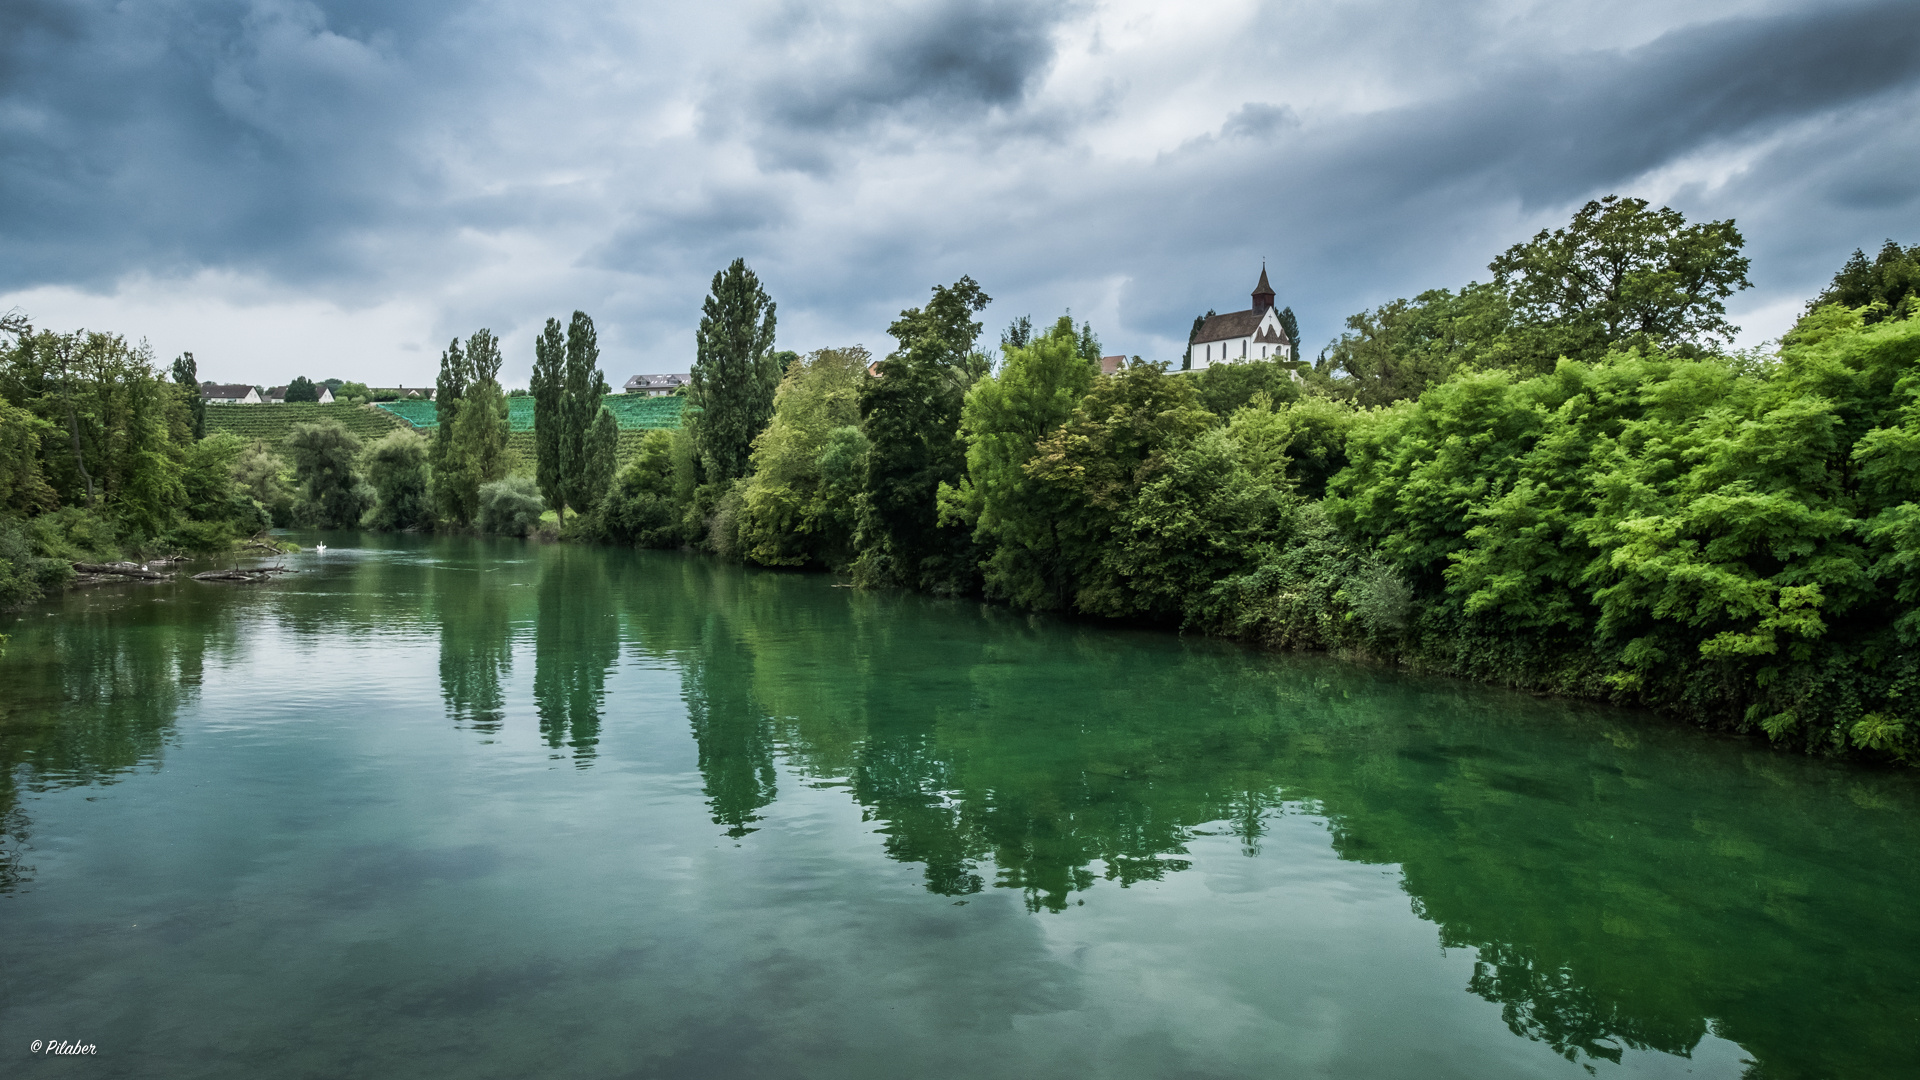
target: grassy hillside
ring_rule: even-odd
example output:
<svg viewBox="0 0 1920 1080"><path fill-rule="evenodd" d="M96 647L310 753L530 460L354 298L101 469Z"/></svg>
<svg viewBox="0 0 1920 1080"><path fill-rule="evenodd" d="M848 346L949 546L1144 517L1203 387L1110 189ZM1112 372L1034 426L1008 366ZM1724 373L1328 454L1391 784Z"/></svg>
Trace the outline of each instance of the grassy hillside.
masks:
<svg viewBox="0 0 1920 1080"><path fill-rule="evenodd" d="M678 428L686 399L679 397L647 397L639 395L613 394L603 398L604 404L613 412L622 432ZM418 399L379 403L374 407L392 414L417 428L425 430L436 428L438 423L433 402ZM510 432L529 433L534 430L534 402L530 396L508 398Z"/></svg>
<svg viewBox="0 0 1920 1080"><path fill-rule="evenodd" d="M401 421L391 413L371 406L357 406L345 404L284 403L278 404L228 405L222 404L208 405L206 409L206 429L208 434L230 433L252 440L262 440L279 449L296 424L329 421L337 422L363 441L370 442L401 426Z"/></svg>
<svg viewBox="0 0 1920 1080"><path fill-rule="evenodd" d="M246 438L263 440L278 451L296 424L335 420L366 443L409 424L429 435L437 428L432 402L406 401L363 406L306 403L245 405L210 405L207 409L207 433L229 432ZM618 460L622 466L632 457L647 430L678 427L684 398L645 398L634 395L611 395L606 400L621 425ZM510 433L508 443L509 469L514 472L532 474L535 454L531 397L509 398Z"/></svg>

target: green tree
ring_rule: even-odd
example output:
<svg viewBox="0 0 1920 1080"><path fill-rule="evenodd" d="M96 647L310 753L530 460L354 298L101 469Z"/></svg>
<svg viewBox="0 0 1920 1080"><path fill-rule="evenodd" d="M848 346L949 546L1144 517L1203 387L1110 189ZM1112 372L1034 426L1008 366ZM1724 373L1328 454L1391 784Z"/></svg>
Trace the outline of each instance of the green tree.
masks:
<svg viewBox="0 0 1920 1080"><path fill-rule="evenodd" d="M296 493L291 480L291 469L287 462L262 441L256 440L238 454L230 467L230 473L242 492L264 509L274 527L288 527L293 524Z"/></svg>
<svg viewBox="0 0 1920 1080"><path fill-rule="evenodd" d="M1549 371L1559 356L1593 361L1615 347L1656 347L1693 354L1738 331L1726 321L1724 299L1748 286L1749 259L1739 254L1744 242L1731 219L1688 226L1683 215L1670 208L1650 209L1647 200L1609 196L1583 205L1567 228L1538 233L1530 242L1515 245L1489 264L1496 284L1510 293L1515 318L1513 366L1529 374Z"/></svg>
<svg viewBox="0 0 1920 1080"><path fill-rule="evenodd" d="M480 509L477 521L482 532L495 535L521 537L538 528L542 514L542 500L535 480L523 475L512 475L500 480L483 485L480 490Z"/></svg>
<svg viewBox="0 0 1920 1080"><path fill-rule="evenodd" d="M429 488L429 451L425 438L413 430L403 428L393 431L367 448L364 458L367 479L376 494L376 500L366 519L366 526L380 531L429 530L434 522L434 507Z"/></svg>
<svg viewBox="0 0 1920 1080"><path fill-rule="evenodd" d="M823 460L839 431L850 428L858 434L860 386L866 380L870 354L860 346L837 349L821 349L791 362L776 393L772 418L753 443L752 470L743 493L740 543L743 556L762 565L841 565L849 556L858 484L834 483ZM842 457L854 447L840 445L834 454ZM835 465L847 465L836 457Z"/></svg>
<svg viewBox="0 0 1920 1080"><path fill-rule="evenodd" d="M1140 609L1123 570L1110 558L1121 539L1136 492L1160 472L1166 455L1190 441L1216 422L1200 405L1190 377L1168 375L1162 365L1131 365L1112 377L1097 378L1068 421L1045 436L1024 470L1058 506L1054 528L1058 565L1057 591L1072 609L1091 614L1127 615Z"/></svg>
<svg viewBox="0 0 1920 1080"><path fill-rule="evenodd" d="M456 443L456 423L463 400L474 378L473 365L457 336L442 353L434 397L436 428L430 455L432 497L440 514L457 522L471 521L474 511L478 485L462 466Z"/></svg>
<svg viewBox="0 0 1920 1080"><path fill-rule="evenodd" d="M976 543L990 553L983 568L986 592L1022 607L1050 609L1066 606L1068 581L1062 561L1059 531L1060 492L1028 474L1041 440L1070 418L1098 375L1097 358L1090 362L1069 316L1062 315L1048 331L1026 345L1005 344L999 375L977 381L965 397L961 425L966 444L967 476L956 485L942 485L939 496L943 518L972 525Z"/></svg>
<svg viewBox="0 0 1920 1080"><path fill-rule="evenodd" d="M197 365L191 352L183 352L172 364L171 374L174 382L179 386L191 415L191 437L197 440L205 437L205 402L201 394L197 372Z"/></svg>
<svg viewBox="0 0 1920 1080"><path fill-rule="evenodd" d="M479 511L479 487L503 478L507 467L508 416L506 399L497 381L502 359L496 338L484 327L469 338L464 352L466 382L461 395L451 410L450 436L443 436L444 454L434 467L435 487L441 491L437 501L450 518L463 525L472 522Z"/></svg>
<svg viewBox="0 0 1920 1080"><path fill-rule="evenodd" d="M725 270L715 274L703 306L696 342L696 357L689 382L690 428L707 482L724 483L746 474L753 441L771 417L775 392L786 366L773 352L777 307L743 259L736 258Z"/></svg>
<svg viewBox="0 0 1920 1080"><path fill-rule="evenodd" d="M324 528L349 528L357 526L371 501L369 492L355 465L363 444L335 420L320 423L295 425L284 444L292 457L299 498L295 511L296 520L304 524Z"/></svg>
<svg viewBox="0 0 1920 1080"><path fill-rule="evenodd" d="M1290 306L1282 309L1278 315L1278 319L1292 347L1292 354L1291 359L1300 359L1302 346L1299 327L1297 317Z"/></svg>
<svg viewBox="0 0 1920 1080"><path fill-rule="evenodd" d="M1868 308L1863 316L1866 323L1904 320L1920 307L1920 245L1904 249L1889 238L1870 264L1862 251L1857 248L1826 289L1808 305L1809 312L1820 305L1835 304L1849 308Z"/></svg>
<svg viewBox="0 0 1920 1080"><path fill-rule="evenodd" d="M288 403L315 402L319 401L319 389L307 376L297 376L289 383L283 400Z"/></svg>
<svg viewBox="0 0 1920 1080"><path fill-rule="evenodd" d="M1460 371L1476 368L1506 366L1510 346L1506 337L1512 325L1511 301L1506 290L1497 284L1470 283L1457 293L1447 289L1427 290L1411 300L1399 299L1347 318L1345 332L1331 344L1316 367L1319 373L1333 378L1327 389L1364 407L1381 406L1416 397Z"/></svg>
<svg viewBox="0 0 1920 1080"><path fill-rule="evenodd" d="M558 406L561 503L559 510L563 527L567 506L581 512L590 510L611 481L612 449L617 447L617 426L602 400L611 391L597 365L599 355L594 324L584 312L575 311L567 332Z"/></svg>
<svg viewBox="0 0 1920 1080"><path fill-rule="evenodd" d="M584 514L592 511L605 498L613 483L617 461L619 434L616 418L610 409L603 405L599 409L584 441L584 457L579 494L578 511Z"/></svg>
<svg viewBox="0 0 1920 1080"><path fill-rule="evenodd" d="M1196 315L1191 326L1187 346L1181 355L1177 370L1190 370L1192 347L1195 339L1208 319L1214 317L1216 313L1212 308L1201 315Z"/></svg>
<svg viewBox="0 0 1920 1080"><path fill-rule="evenodd" d="M609 493L596 510L599 537L612 542L647 548L669 548L680 544L680 528L673 497L673 432L656 429L645 433L633 458L618 474Z"/></svg>
<svg viewBox="0 0 1920 1080"><path fill-rule="evenodd" d="M556 319L549 318L535 344L535 358L530 381L530 392L534 400L537 486L548 507L558 511L565 502L564 434L566 426L563 411L567 351L564 330Z"/></svg>
<svg viewBox="0 0 1920 1080"><path fill-rule="evenodd" d="M991 300L969 276L949 286L935 286L927 307L904 310L888 331L900 344L878 367L878 376L862 382L860 402L863 429L870 443L855 577L872 585L898 584L946 594L970 590L975 572L970 529L963 523L940 523L935 496L941 484L958 485L965 473L965 447L957 433L965 396L972 383L990 369L991 359L974 348L983 325L972 318Z"/></svg>

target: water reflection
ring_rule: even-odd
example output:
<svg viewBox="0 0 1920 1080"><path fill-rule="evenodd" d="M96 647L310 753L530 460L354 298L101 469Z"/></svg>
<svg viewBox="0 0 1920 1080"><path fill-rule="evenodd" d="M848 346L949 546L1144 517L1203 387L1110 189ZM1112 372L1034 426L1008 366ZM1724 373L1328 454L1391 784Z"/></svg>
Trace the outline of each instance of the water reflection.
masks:
<svg viewBox="0 0 1920 1080"><path fill-rule="evenodd" d="M1911 778L1780 756L1613 712L1324 662L1284 661L1214 644L1039 621L913 598L827 593L817 580L716 571L694 587L704 618L672 642L670 620L652 622L652 646L685 657L687 703L716 820L737 836L775 797L776 759L817 783L843 785L878 825L889 857L921 865L928 890L960 898L991 886L1019 890L1032 911L1061 911L1102 881L1123 887L1184 871L1196 836L1231 833L1252 858L1277 814L1322 819L1341 858L1399 868L1414 911L1438 925L1441 946L1477 951L1469 991L1500 1005L1510 1030L1576 1061L1618 1061L1627 1047L1685 1055L1711 1030L1761 1052L1768 1076L1825 1075L1840 1061L1870 1075L1907 1058L1906 1039L1920 1039L1920 996L1903 966L1920 959L1920 934L1897 901L1920 888L1920 808ZM1808 994L1839 979L1846 995ZM1861 1007L1887 1022L1861 1024Z"/></svg>
<svg viewBox="0 0 1920 1080"><path fill-rule="evenodd" d="M490 735L498 733L503 723L506 704L503 682L512 670L512 629L511 592L506 583L480 579L480 575L500 572L504 568L485 557L485 551L468 542L468 564L435 568L434 598L438 606L440 647L439 671L442 695L448 714L457 724Z"/></svg>
<svg viewBox="0 0 1920 1080"><path fill-rule="evenodd" d="M20 799L23 793L110 782L130 769L158 764L181 705L199 691L206 654L234 647L234 621L221 606L189 602L127 603L151 586L114 586L74 597L56 618L37 609L4 627L8 634L0 700L0 894L14 889L31 877L32 825Z"/></svg>
<svg viewBox="0 0 1920 1080"><path fill-rule="evenodd" d="M535 629L534 696L542 734L550 748L569 747L576 767L587 768L593 761L599 740L606 679L617 658L620 646L620 630L604 559L597 551L569 546L550 548L542 553L537 591L538 607Z"/></svg>
<svg viewBox="0 0 1920 1080"><path fill-rule="evenodd" d="M1172 636L1023 618L976 605L838 590L817 576L747 573L680 556L402 539L279 592L206 589L69 599L61 615L14 623L0 700L0 892L23 880L33 832L19 801L23 790L105 781L158 759L205 669L244 677L243 646L280 627L313 636L413 628L438 655L441 700L454 720L510 742L515 707L534 706L540 742L583 767L621 753L622 725L664 724L689 734L713 831L738 839L768 826L780 798L807 784L845 792L880 835L873 842L942 898L1013 889L1042 919L1071 908L1089 891L1173 880L1194 867L1199 840L1229 834L1249 859L1287 814L1311 817L1340 858L1392 872L1443 948L1471 950L1476 962L1464 989L1498 1006L1510 1030L1578 1062L1618 1061L1631 1048L1686 1055L1711 1031L1748 1049L1763 1076L1899 1075L1920 1040L1920 931L1908 914L1920 884L1920 804L1912 778L1779 755L1599 710L1319 661L1278 658ZM626 647L677 681L685 719L621 699L635 683L614 672ZM533 632L532 702L513 698L514 627ZM567 777L579 786L618 770Z"/></svg>

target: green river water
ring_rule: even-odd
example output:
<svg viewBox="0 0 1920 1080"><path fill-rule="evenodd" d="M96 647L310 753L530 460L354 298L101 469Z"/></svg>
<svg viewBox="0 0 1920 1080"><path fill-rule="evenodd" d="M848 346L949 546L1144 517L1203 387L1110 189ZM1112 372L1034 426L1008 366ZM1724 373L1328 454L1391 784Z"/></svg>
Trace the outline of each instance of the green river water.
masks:
<svg viewBox="0 0 1920 1080"><path fill-rule="evenodd" d="M741 570L686 556L502 541L341 536L285 560L300 572L264 587L178 582L94 588L0 621L0 1001L0 1077L1583 1077L1888 1077L1920 1075L1920 787L1910 775L1785 755L1639 715L1153 631L1023 616L980 604L837 588L830 577ZM35 1039L94 1045L92 1057L32 1053Z"/></svg>

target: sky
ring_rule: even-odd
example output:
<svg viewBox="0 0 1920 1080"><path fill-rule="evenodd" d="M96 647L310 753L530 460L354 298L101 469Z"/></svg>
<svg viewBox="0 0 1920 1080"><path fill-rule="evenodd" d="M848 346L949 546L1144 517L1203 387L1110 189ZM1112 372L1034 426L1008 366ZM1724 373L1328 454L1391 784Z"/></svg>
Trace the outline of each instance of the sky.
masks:
<svg viewBox="0 0 1920 1080"><path fill-rule="evenodd" d="M1357 311L1426 289L1486 279L1489 259L1613 192L1675 207L1691 221L1734 218L1747 241L1753 287L1728 302L1743 345L1779 336L1853 249L1920 242L1920 5L1908 0L1589 0L1065 2L1042 0L655 3L338 0L0 0L0 310L17 307L43 328L108 330L148 340L161 360L191 349L205 378L272 384L300 374L388 385L430 384L447 340L486 326L504 338L507 382L524 384L538 326L580 308L595 318L607 377L689 370L700 305L715 271L744 256L778 305L778 346L801 350L858 343L884 354L887 324L936 285L971 274L990 294L987 341L1016 316L1090 320L1108 351L1176 360L1195 313L1243 309L1263 261L1311 356Z"/></svg>

